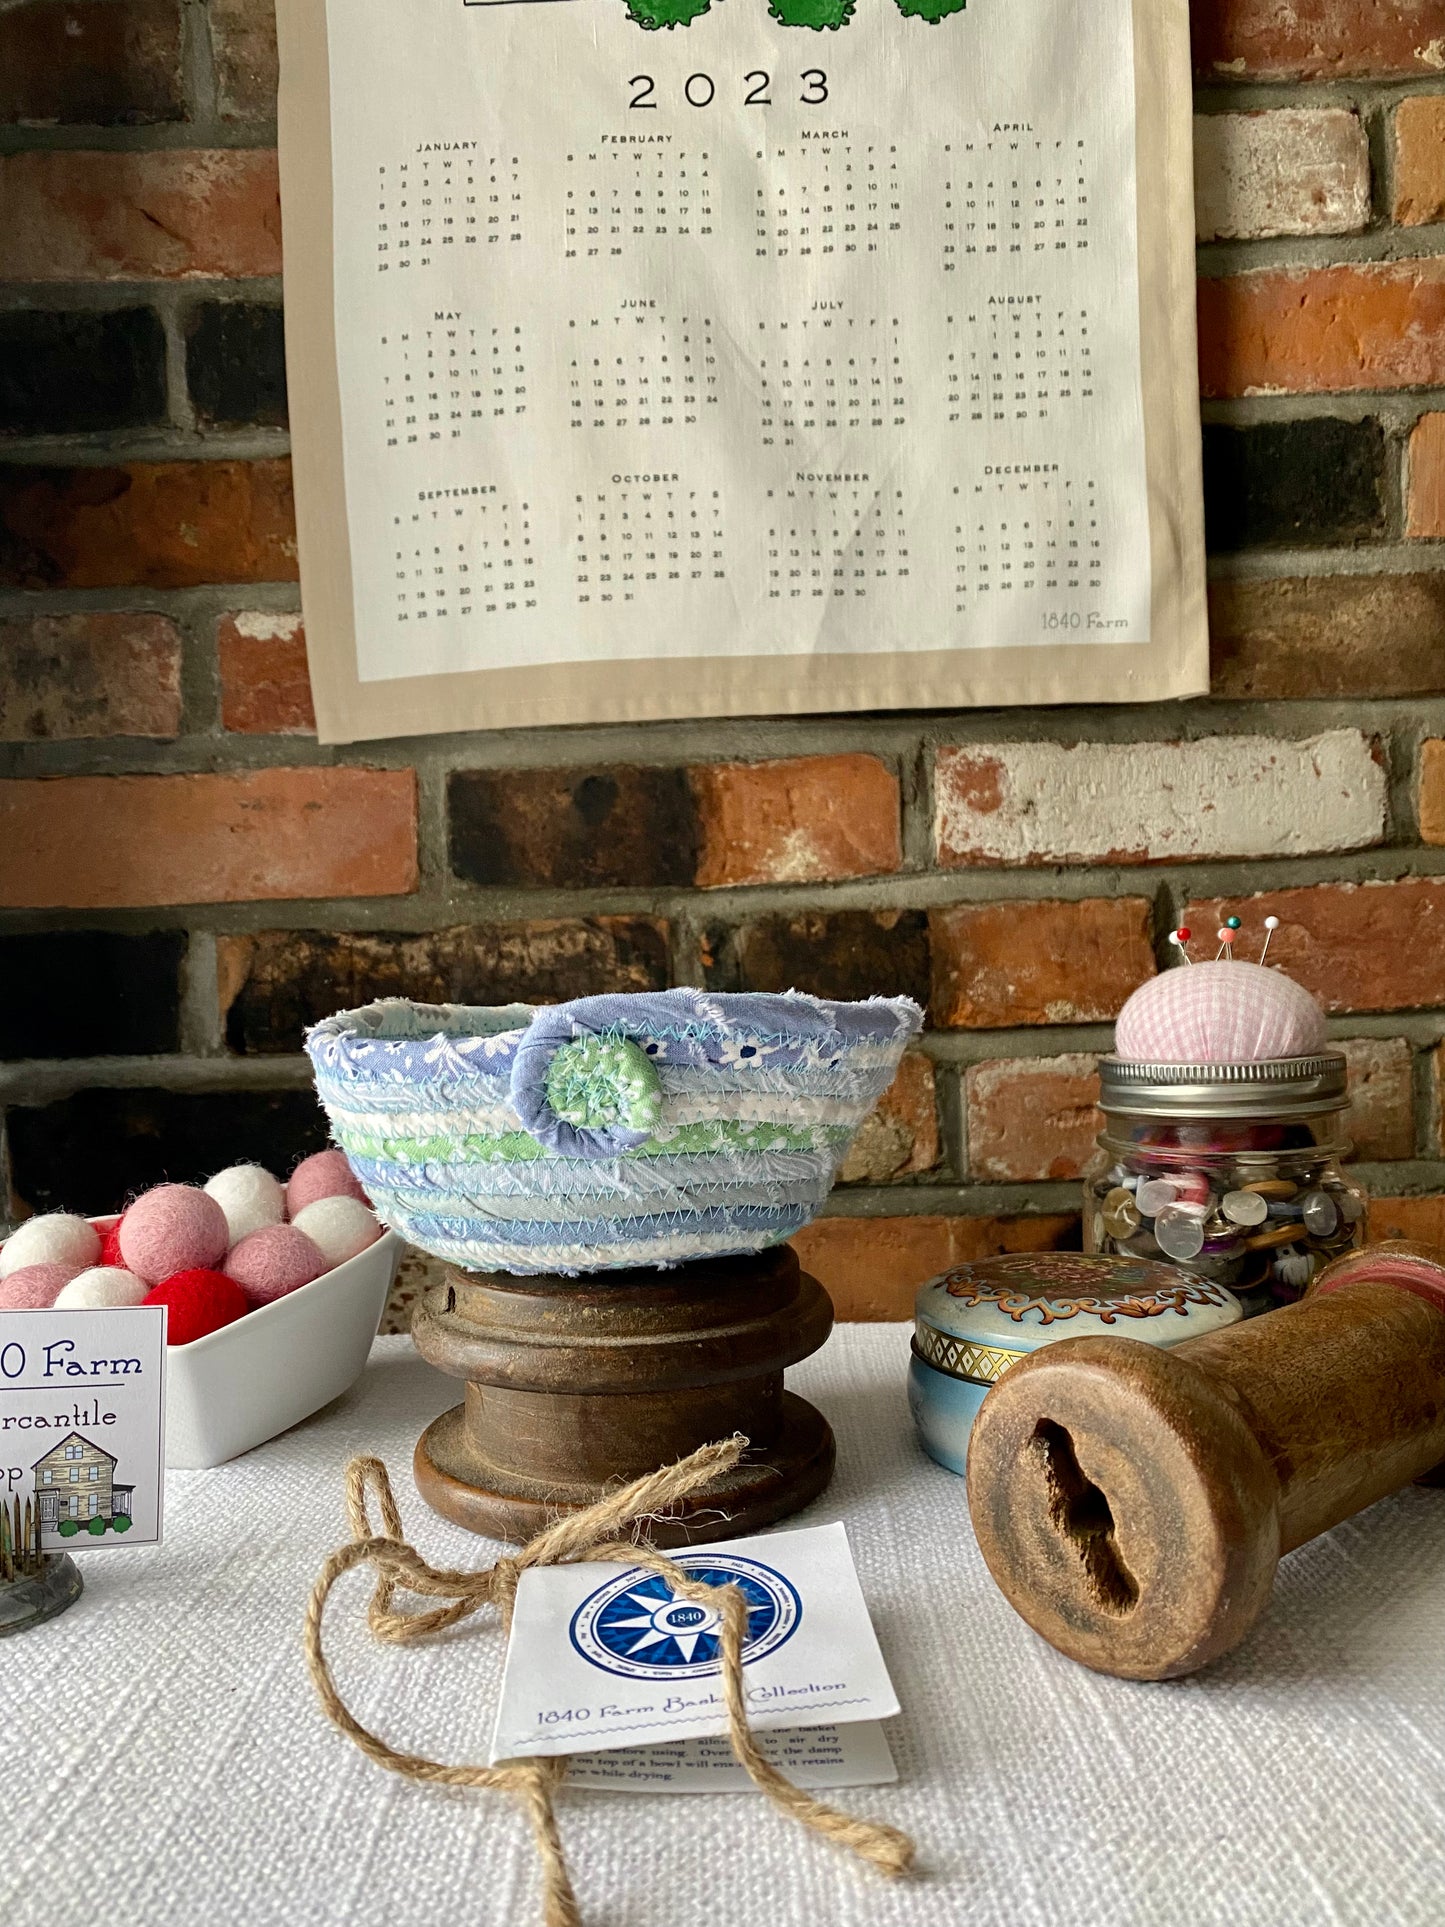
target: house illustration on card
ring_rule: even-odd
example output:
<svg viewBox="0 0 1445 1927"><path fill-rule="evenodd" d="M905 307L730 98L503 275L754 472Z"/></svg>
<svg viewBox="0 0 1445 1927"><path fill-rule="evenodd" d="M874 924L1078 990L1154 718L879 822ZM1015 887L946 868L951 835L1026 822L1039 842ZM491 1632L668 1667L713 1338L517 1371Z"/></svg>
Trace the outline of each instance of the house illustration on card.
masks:
<svg viewBox="0 0 1445 1927"><path fill-rule="evenodd" d="M105 1531L107 1525L124 1518L128 1524L134 1486L115 1482L116 1458L74 1431L35 1462L33 1471L41 1528L59 1531L68 1524L71 1530Z"/></svg>

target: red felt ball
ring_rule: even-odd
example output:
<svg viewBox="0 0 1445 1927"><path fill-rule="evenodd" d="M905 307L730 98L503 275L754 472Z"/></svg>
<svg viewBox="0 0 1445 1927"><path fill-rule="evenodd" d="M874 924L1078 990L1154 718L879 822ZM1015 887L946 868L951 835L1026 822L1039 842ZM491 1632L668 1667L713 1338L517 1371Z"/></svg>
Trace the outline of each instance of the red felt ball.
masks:
<svg viewBox="0 0 1445 1927"><path fill-rule="evenodd" d="M180 1184L164 1184L144 1193L126 1211L119 1227L118 1241L124 1266L151 1286L185 1270L218 1267L229 1246L229 1227L220 1205L199 1188Z"/></svg>
<svg viewBox="0 0 1445 1927"><path fill-rule="evenodd" d="M121 1219L117 1219L114 1225L101 1230L101 1250L96 1262L97 1266L109 1268L123 1268L124 1262L120 1250L119 1236Z"/></svg>
<svg viewBox="0 0 1445 1927"><path fill-rule="evenodd" d="M322 1198L348 1195L369 1206L370 1201L351 1169L343 1152L338 1149L330 1149L309 1156L296 1166L286 1184L287 1219L294 1220L301 1210Z"/></svg>
<svg viewBox="0 0 1445 1927"><path fill-rule="evenodd" d="M168 1345L187 1345L227 1325L246 1314L250 1307L239 1285L221 1272L204 1268L193 1268L174 1275L151 1289L142 1303L168 1306L167 1335Z"/></svg>

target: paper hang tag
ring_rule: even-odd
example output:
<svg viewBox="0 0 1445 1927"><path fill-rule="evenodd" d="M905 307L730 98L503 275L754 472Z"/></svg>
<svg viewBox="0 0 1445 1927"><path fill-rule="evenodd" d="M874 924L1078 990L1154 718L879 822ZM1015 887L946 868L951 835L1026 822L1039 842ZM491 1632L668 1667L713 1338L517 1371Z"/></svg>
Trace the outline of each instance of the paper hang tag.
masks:
<svg viewBox="0 0 1445 1927"><path fill-rule="evenodd" d="M0 1497L12 1514L18 1501L22 1523L28 1506L38 1512L41 1550L87 1551L158 1544L161 1540L164 1462L165 1307L149 1306L70 1311L34 1310L0 1313Z"/></svg>
<svg viewBox="0 0 1445 1927"><path fill-rule="evenodd" d="M753 1792L753 1780L737 1760L727 1738L704 1738L643 1747L628 1747L572 1756L567 1773L568 1786L607 1791L688 1793ZM889 1784L899 1777L882 1724L864 1721L857 1724L764 1732L757 1742L766 1760L797 1786L813 1789Z"/></svg>
<svg viewBox="0 0 1445 1927"><path fill-rule="evenodd" d="M723 1736L728 1730L721 1678L719 1615L690 1600L677 1600L665 1579L642 1568L589 1562L524 1570L518 1585L490 1761L529 1755L567 1755ZM737 1583L749 1604L749 1626L743 1656L749 1723L763 1732L879 1721L900 1711L858 1581L844 1526L834 1524L686 1549L670 1555L690 1575L709 1583Z"/></svg>

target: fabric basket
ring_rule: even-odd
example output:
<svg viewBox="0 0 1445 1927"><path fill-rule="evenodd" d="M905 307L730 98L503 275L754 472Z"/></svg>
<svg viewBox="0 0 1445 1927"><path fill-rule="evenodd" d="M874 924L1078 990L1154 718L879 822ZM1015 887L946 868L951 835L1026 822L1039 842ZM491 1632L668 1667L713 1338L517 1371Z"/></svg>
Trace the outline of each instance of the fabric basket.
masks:
<svg viewBox="0 0 1445 1927"><path fill-rule="evenodd" d="M421 1249L465 1268L523 1274L588 1272L753 1252L785 1240L814 1217L857 1130L888 1086L923 1013L907 998L835 1004L800 995L717 995L682 990L590 997L557 1006L434 1007L392 999L337 1015L312 1028L305 1043L333 1132L385 1223Z"/></svg>

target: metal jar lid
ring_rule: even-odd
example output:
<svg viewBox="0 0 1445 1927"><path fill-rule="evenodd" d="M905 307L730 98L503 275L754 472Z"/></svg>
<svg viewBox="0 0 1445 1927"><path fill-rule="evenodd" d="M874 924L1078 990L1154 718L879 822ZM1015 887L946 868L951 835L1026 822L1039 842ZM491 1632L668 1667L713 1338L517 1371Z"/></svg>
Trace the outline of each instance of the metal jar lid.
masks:
<svg viewBox="0 0 1445 1927"><path fill-rule="evenodd" d="M1346 1061L1342 1055L1326 1054L1243 1063L1178 1064L1125 1060L1111 1054L1100 1059L1100 1106L1108 1114L1206 1120L1222 1118L1275 1118L1345 1110L1349 1104L1346 1086Z"/></svg>

